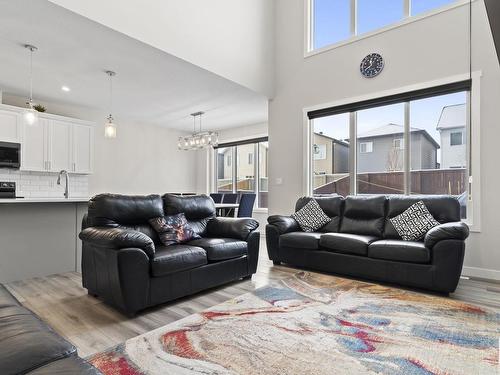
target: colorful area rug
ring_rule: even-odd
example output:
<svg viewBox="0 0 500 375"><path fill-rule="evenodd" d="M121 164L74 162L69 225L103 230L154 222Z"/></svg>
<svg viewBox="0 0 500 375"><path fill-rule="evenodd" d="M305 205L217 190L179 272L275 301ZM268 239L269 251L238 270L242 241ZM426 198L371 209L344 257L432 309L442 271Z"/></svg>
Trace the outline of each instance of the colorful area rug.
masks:
<svg viewBox="0 0 500 375"><path fill-rule="evenodd" d="M170 374L246 374L259 375L312 374L316 375L349 374L419 374L496 374L499 368L500 313L448 299L325 275L303 272L278 284L267 286L130 340L110 350L91 357L89 361L107 375Z"/></svg>

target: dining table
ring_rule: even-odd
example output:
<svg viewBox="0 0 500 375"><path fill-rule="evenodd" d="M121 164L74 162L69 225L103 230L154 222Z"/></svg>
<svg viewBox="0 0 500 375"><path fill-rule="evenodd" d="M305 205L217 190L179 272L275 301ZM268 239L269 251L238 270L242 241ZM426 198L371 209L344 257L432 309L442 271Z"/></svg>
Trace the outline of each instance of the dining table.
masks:
<svg viewBox="0 0 500 375"><path fill-rule="evenodd" d="M223 214L224 211L228 211L233 213L233 217L235 213L237 208L239 207L239 204L237 203L215 203L216 213L217 211L217 216L228 216Z"/></svg>

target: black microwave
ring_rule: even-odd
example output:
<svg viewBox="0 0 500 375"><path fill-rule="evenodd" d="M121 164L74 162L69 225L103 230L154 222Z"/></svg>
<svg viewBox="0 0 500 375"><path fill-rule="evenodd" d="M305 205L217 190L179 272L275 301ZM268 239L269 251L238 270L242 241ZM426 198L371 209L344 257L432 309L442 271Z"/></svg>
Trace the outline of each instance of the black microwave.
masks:
<svg viewBox="0 0 500 375"><path fill-rule="evenodd" d="M21 147L19 143L0 142L0 168L9 168L20 169L20 149Z"/></svg>

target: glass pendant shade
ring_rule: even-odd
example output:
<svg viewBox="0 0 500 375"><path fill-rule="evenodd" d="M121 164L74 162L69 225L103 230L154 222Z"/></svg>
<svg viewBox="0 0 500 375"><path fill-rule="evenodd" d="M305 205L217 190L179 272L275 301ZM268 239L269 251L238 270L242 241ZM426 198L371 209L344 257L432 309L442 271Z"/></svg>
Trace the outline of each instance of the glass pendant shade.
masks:
<svg viewBox="0 0 500 375"><path fill-rule="evenodd" d="M23 119L26 124L30 126L36 126L38 123L38 113L33 107L31 103L28 103L28 108L25 109L23 113Z"/></svg>
<svg viewBox="0 0 500 375"><path fill-rule="evenodd" d="M105 130L104 134L105 138L112 139L116 138L117 135L117 131L116 126L114 123L112 116L110 115L107 119L107 121L105 125Z"/></svg>

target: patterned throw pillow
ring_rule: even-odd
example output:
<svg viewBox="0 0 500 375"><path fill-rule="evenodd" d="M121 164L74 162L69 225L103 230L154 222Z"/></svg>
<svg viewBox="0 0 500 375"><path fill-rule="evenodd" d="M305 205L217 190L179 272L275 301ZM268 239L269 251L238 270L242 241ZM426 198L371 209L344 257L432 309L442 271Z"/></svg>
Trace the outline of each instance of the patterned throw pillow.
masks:
<svg viewBox="0 0 500 375"><path fill-rule="evenodd" d="M395 217L390 219L391 222L394 227L403 240L408 241L417 241L422 239L429 230L441 224L437 221L436 221L425 205L423 201L419 201L411 206L401 214Z"/></svg>
<svg viewBox="0 0 500 375"><path fill-rule="evenodd" d="M292 218L296 220L301 228L305 232L313 232L321 228L330 222L331 218L326 215L319 205L316 200L312 199L298 211L291 215Z"/></svg>
<svg viewBox="0 0 500 375"><path fill-rule="evenodd" d="M154 218L149 220L150 224L158 234L161 242L167 246L187 242L191 240L200 238L202 238L191 229L183 212L179 214Z"/></svg>

